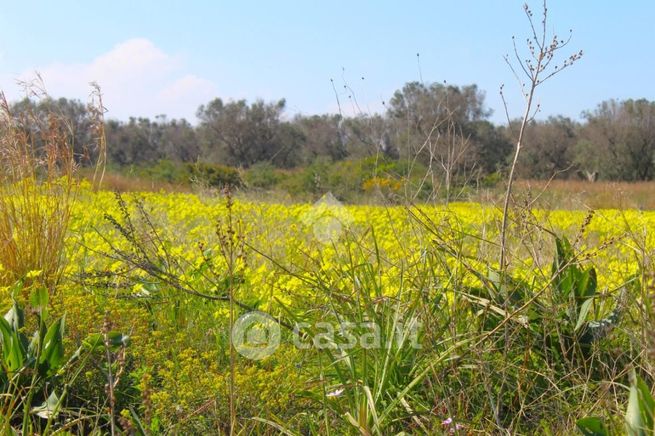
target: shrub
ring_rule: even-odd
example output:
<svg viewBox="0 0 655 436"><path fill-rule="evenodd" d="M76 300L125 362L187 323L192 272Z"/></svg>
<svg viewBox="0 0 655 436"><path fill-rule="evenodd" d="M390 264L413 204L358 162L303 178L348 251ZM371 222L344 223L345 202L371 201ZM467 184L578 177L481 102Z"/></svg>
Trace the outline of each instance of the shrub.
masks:
<svg viewBox="0 0 655 436"><path fill-rule="evenodd" d="M247 186L255 188L268 189L273 187L278 183L279 183L283 176L274 166L267 162L261 162L250 167L245 174L245 181Z"/></svg>
<svg viewBox="0 0 655 436"><path fill-rule="evenodd" d="M187 168L193 180L207 185L213 187L224 188L222 187L238 188L242 186L242 182L238 169L222 165L199 162L194 164L189 164Z"/></svg>

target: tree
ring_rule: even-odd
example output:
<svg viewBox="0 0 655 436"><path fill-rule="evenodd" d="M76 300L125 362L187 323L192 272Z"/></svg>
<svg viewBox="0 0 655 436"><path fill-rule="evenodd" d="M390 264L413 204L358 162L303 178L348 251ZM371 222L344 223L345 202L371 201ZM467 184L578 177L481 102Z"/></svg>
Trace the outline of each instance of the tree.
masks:
<svg viewBox="0 0 655 436"><path fill-rule="evenodd" d="M285 99L270 103L259 100L249 105L245 100L225 103L218 98L199 108L197 113L203 138L208 151L216 156L223 156L228 164L244 167L248 167L259 161L277 161L287 165L289 157L300 139L299 135L291 131L291 126L284 126L280 119L285 107ZM292 138L289 143L284 141Z"/></svg>
<svg viewBox="0 0 655 436"><path fill-rule="evenodd" d="M54 99L50 97L46 97L36 102L26 98L13 104L11 108L13 113L17 116L22 113L30 111L35 118L41 120L43 125L47 125L46 118L54 115L59 117L60 121L64 124L73 143L73 150L77 162L84 164L96 161L96 156L93 155L94 151L90 148L94 141L93 134L93 119L86 106L78 100L62 98Z"/></svg>
<svg viewBox="0 0 655 436"><path fill-rule="evenodd" d="M319 157L328 157L333 161L338 161L346 158L349 154L347 147L347 140L343 130L343 118L339 115L324 115L302 116L299 115L294 118L294 123L304 136L304 154L303 159L304 163L310 163Z"/></svg>
<svg viewBox="0 0 655 436"><path fill-rule="evenodd" d="M462 87L434 83L427 85L417 82L409 82L400 90L396 91L389 102L388 115L411 133L425 139L434 126L442 125L445 120L449 120L455 123L458 128L464 127L469 123L486 118L490 113L484 106L484 93L478 89L476 84Z"/></svg>
<svg viewBox="0 0 655 436"><path fill-rule="evenodd" d="M419 161L427 167L423 181L428 182L436 189L441 185L445 190L446 202L451 198L451 189L455 183L464 184L477 172L481 144L475 136L478 132L476 123L483 121L490 113L484 106L484 93L478 90L476 85L460 87L435 83L427 85L417 82L409 82L400 90L395 92L389 103L387 114L393 123L397 142L400 146L400 156L412 162Z"/></svg>
<svg viewBox="0 0 655 436"><path fill-rule="evenodd" d="M540 122L532 121L525 133L524 148L517 165L517 175L522 178L528 178L545 179L553 177L560 178L565 178L574 173L575 167L574 149L578 140L577 131L579 126L569 118L558 116Z"/></svg>
<svg viewBox="0 0 655 436"><path fill-rule="evenodd" d="M106 132L110 161L120 165L131 165L149 162L151 163L163 158L164 156L160 147L160 139L161 135L156 123L152 123L148 118L137 118L131 117L127 123L123 123L115 120L108 121L106 125Z"/></svg>
<svg viewBox="0 0 655 436"><path fill-rule="evenodd" d="M602 102L594 111L585 113L587 123L582 132L582 140L577 149L577 161L583 169L589 172L598 171L601 178L634 181L652 180L655 176L655 103L644 99L634 100L630 99L623 101L611 100Z"/></svg>
<svg viewBox="0 0 655 436"><path fill-rule="evenodd" d="M193 162L199 159L201 155L201 150L195 128L189 122L184 119L179 120L173 119L169 121L164 114L157 117L157 127L159 131L159 149L165 158L173 161L186 162Z"/></svg>
<svg viewBox="0 0 655 436"><path fill-rule="evenodd" d="M480 120L471 123L473 147L476 152L476 159L479 167L483 173L488 174L500 171L506 167L508 158L513 148L512 144L506 133L503 129L498 128L490 122L486 120Z"/></svg>
<svg viewBox="0 0 655 436"><path fill-rule="evenodd" d="M391 134L392 126L389 120L378 114L371 115L364 115L343 119L340 125L340 131L341 139L348 151L349 156L353 156L358 158L376 155L381 155L393 159L397 159L399 155L394 139Z"/></svg>

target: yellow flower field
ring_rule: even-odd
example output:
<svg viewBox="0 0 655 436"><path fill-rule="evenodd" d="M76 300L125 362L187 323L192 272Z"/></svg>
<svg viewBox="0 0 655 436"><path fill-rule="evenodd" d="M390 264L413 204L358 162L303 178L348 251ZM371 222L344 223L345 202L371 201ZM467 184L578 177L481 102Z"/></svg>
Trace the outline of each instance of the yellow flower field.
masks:
<svg viewBox="0 0 655 436"><path fill-rule="evenodd" d="M266 301L277 299L291 304L292 295L307 292L300 281L278 271L276 261L289 267L309 264L309 260L320 261L320 268L327 271L339 262L347 245L363 243L365 250L377 249L387 264L385 279L392 292L398 267L417 262L424 251L437 243L430 231L438 229L443 242L459 246L467 253L483 261L496 257L500 211L492 206L469 203L457 203L447 206L337 206L326 210L327 215L344 222L336 238L323 242L316 235L316 228L323 225L319 219L311 220L313 205L261 203L237 200L233 210L250 253L244 270L252 297ZM582 256L597 268L600 286L608 291L622 284L627 276L636 272L639 260L655 248L655 212L630 210L597 210L581 235L579 232L589 213L582 211L552 211L536 210L527 215L517 213L514 218L522 222L512 228L512 269L520 274L540 268L548 273L555 243L549 232L576 240ZM191 194L162 194L144 193L126 195L126 200L135 199L143 201L150 216L163 238L170 242L169 254L182 259L190 268L203 260L198 243L215 252L219 251L215 224L226 216L225 201L219 197L201 197ZM95 269L111 271L119 267L120 262L99 255L109 251L109 242L119 245L124 242L105 218L105 214L121 217L114 194L109 192L83 192L74 215L69 238L67 242L68 274L75 275ZM371 241L374 233L376 245Z"/></svg>
<svg viewBox="0 0 655 436"><path fill-rule="evenodd" d="M474 356L496 353L493 325L510 310L479 291L493 282L493 270L498 268L500 211L492 205L472 203L408 206L342 205L330 195L314 204L282 204L250 201L237 196L230 205L224 196L163 193L117 194L83 188L77 193L66 242L64 276L50 298L52 314L66 314L66 345L71 351L90 334L113 330L130 337L125 355L116 354L118 368L126 371L116 389L123 393L116 401L127 430L135 412L153 433L227 431L231 382L239 399L235 406L242 428L264 433L270 420L299 431L323 433L328 423L313 425L316 416L328 412L326 419L344 431L352 430L353 421L340 419L342 413L358 414L363 426L375 426L376 414L403 419L405 411L382 393L412 385L411 377L429 378L433 384L452 377L454 385L470 378L468 393L483 385L485 372ZM581 268L595 267L598 285L593 305L558 326L544 312L515 311L516 335L562 328L609 317L624 286L646 268L655 245L655 212L631 210L559 211L514 209L510 217L508 272L514 279L523 280L541 306L551 300L552 272L556 236L570 239ZM391 368L395 385L378 384L378 364L389 360L384 354L362 358L358 353L337 356L294 345L292 332L283 329L282 342L271 355L257 361L230 353L230 311L236 316L255 310L271 315L283 325L302 322L373 321L395 332L397 319L388 317L397 311L420 318L430 327L422 332L424 355L398 347L412 359ZM426 414L420 423L438 428L447 413L434 411L465 404L463 399L431 398L426 386L415 391L412 406ZM82 375L70 389L75 398L96 398L105 395L101 356L84 364ZM525 377L526 395L545 395L529 387L548 366L536 352L522 353L523 342L516 346L522 361L517 377ZM462 354L474 339L480 348L466 365L429 369L459 347ZM367 390L381 389L372 398L378 411L362 411L359 383ZM449 413L471 421L470 428L480 428L468 410ZM4 287L3 306L10 307L12 292L12 286ZM31 270L25 277L26 283L38 282L41 272ZM561 307L554 301L548 310L559 311ZM238 306L230 306L230 292ZM492 371L501 375L504 365Z"/></svg>

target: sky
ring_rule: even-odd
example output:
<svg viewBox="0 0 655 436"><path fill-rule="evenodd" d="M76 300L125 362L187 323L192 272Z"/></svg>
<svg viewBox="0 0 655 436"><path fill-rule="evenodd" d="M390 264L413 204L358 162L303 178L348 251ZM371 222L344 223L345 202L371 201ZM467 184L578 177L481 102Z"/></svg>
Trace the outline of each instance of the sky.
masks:
<svg viewBox="0 0 655 436"><path fill-rule="evenodd" d="M31 80L38 71L50 96L88 100L91 80L101 85L108 117L124 120L131 116L155 116L161 114L194 122L197 107L219 97L224 100L287 99L286 115L338 112L336 91L344 113L351 115L384 111L384 103L408 81L438 82L461 86L475 84L486 93L486 106L493 111L490 119L497 124L507 120L498 88L504 84L510 118L521 116L523 104L516 80L502 56L513 53L512 36L516 36L520 50L530 31L520 0L401 1L370 0L352 1L254 1L250 0L178 1L14 1L0 0L0 87L11 101L24 95L16 80ZM548 2L548 30L566 38L573 28L572 38L562 55L584 50L584 57L576 64L538 87L539 119L558 114L576 119L605 99L647 98L655 101L655 55L655 0L552 0ZM538 20L542 5L540 1L529 2Z"/></svg>

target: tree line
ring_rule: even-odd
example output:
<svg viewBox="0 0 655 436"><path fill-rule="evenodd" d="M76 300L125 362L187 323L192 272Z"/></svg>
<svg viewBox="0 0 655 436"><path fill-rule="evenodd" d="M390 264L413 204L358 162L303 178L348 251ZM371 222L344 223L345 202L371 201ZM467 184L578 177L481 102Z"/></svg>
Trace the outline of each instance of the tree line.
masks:
<svg viewBox="0 0 655 436"><path fill-rule="evenodd" d="M105 127L110 162L117 167L151 164L161 160L184 163L220 164L244 169L263 163L279 168L307 167L318 160L335 162L381 156L388 160L414 162L445 179L447 184L503 173L513 147L515 122L500 126L488 121L491 113L485 106L485 95L476 85L458 86L435 83L408 82L385 103L386 113L352 116L332 114L286 116L286 100L249 102L245 100L227 101L218 98L198 107L196 125L184 119L169 119L164 114L153 118L133 117L126 121L107 120ZM582 122L561 116L531 121L517 171L520 178L576 178L633 181L652 180L655 176L655 102L644 99L604 100L597 107L582 114ZM45 114L55 111L68 119L76 152L81 156L90 152L82 148L91 141L92 113L79 100L61 99L25 100L12 104L14 113L28 110Z"/></svg>

